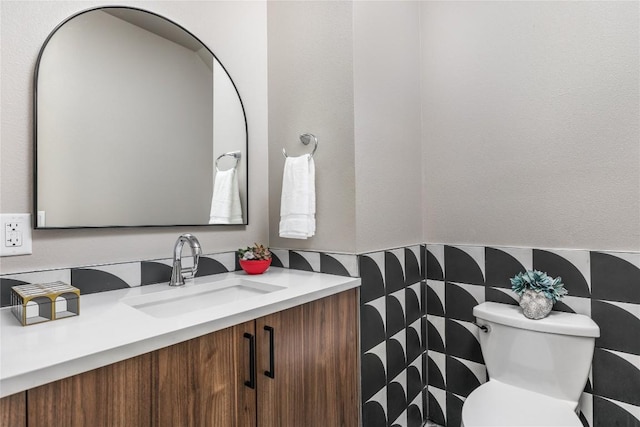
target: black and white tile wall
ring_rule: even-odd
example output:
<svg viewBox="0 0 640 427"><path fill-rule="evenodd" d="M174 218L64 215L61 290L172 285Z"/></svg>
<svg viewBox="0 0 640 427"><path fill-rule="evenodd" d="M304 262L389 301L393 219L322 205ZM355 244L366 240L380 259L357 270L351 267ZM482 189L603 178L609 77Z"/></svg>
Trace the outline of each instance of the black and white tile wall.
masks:
<svg viewBox="0 0 640 427"><path fill-rule="evenodd" d="M361 343L361 363L362 423L365 427L422 426L426 420L426 337L425 333L426 317L424 298L424 273L421 262L424 246L411 247L359 255L359 262L362 285L360 293Z"/></svg>
<svg viewBox="0 0 640 427"><path fill-rule="evenodd" d="M515 295L510 289L509 278L521 271L534 268L562 278L570 295L554 306L554 310L579 313L591 316L600 327L601 335L597 340L590 377L582 396L580 418L584 426L595 427L615 426L626 427L640 427L640 253L627 253L572 250L544 250L538 249L434 245L428 244L426 248L426 285L428 350L427 365L429 418L436 423L452 427L459 427L462 404L471 391L488 379L478 340L478 330L473 324L472 307L487 300L517 305Z"/></svg>
<svg viewBox="0 0 640 427"><path fill-rule="evenodd" d="M78 288L82 295L113 290L165 282L170 280L172 268L172 259L166 259L81 267L0 275L0 306L4 307L10 305L10 290L12 286L31 283L44 283L58 281L62 281ZM236 259L235 251L201 256L196 277L233 271L240 269Z"/></svg>
<svg viewBox="0 0 640 427"><path fill-rule="evenodd" d="M359 277L358 263L357 256L353 254L342 254L295 250L279 249L270 249L272 256L272 266L337 275L349 277Z"/></svg>

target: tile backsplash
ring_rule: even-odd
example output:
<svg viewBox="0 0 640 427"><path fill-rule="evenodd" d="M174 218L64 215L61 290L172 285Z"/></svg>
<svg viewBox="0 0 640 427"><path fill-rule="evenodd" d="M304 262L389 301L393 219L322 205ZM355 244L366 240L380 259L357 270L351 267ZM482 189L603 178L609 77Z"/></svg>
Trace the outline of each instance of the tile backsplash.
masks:
<svg viewBox="0 0 640 427"><path fill-rule="evenodd" d="M17 285L32 283L46 283L60 280L80 289L81 295L165 282L170 280L173 260L170 258L164 259L112 264L28 272L2 275L0 277L0 306L4 307L10 305L10 288ZM236 260L235 252L219 253L200 256L198 271L196 277L238 270L239 266ZM185 257L185 266L188 261Z"/></svg>

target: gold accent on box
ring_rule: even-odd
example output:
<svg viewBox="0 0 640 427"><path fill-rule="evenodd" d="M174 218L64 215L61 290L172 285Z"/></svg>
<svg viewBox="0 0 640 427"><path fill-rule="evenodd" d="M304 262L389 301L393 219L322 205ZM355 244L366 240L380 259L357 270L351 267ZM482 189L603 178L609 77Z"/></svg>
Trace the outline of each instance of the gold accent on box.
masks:
<svg viewBox="0 0 640 427"><path fill-rule="evenodd" d="M79 315L79 305L80 293L79 289L60 281L50 283L18 285L11 288L11 295L12 311L23 326ZM32 314L37 311L36 315Z"/></svg>

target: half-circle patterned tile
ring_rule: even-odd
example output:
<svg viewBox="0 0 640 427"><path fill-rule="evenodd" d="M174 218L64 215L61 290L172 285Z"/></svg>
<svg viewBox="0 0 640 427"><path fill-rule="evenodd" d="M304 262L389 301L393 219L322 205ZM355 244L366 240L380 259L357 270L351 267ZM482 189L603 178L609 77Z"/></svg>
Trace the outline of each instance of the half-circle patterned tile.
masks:
<svg viewBox="0 0 640 427"><path fill-rule="evenodd" d="M425 384L423 383L421 374L419 370L414 366L409 366L407 369L407 401L412 402L420 393L424 388Z"/></svg>
<svg viewBox="0 0 640 427"><path fill-rule="evenodd" d="M396 382L392 382L388 385L387 392L387 407L389 420L395 420L406 410L407 406L407 400L405 391L402 385Z"/></svg>
<svg viewBox="0 0 640 427"><path fill-rule="evenodd" d="M362 398L365 403L386 386L386 375L383 363L377 356L371 353L365 353L362 357L361 361L362 365L361 371L362 391Z"/></svg>
<svg viewBox="0 0 640 427"><path fill-rule="evenodd" d="M363 426L372 427L387 427L387 421L384 409L379 403L374 401L371 401L364 404L362 411L363 421Z"/></svg>
<svg viewBox="0 0 640 427"><path fill-rule="evenodd" d="M408 248L404 248L405 258L405 279L406 285L410 285L418 282L422 280L420 269L420 265L416 256L414 252Z"/></svg>
<svg viewBox="0 0 640 427"><path fill-rule="evenodd" d="M447 347L447 353L454 356L479 363L484 363L480 346L478 339L465 327L453 320L447 319L445 327L445 340Z"/></svg>
<svg viewBox="0 0 640 427"><path fill-rule="evenodd" d="M421 427L423 424L423 416L420 408L417 405L413 404L407 408L407 427Z"/></svg>
<svg viewBox="0 0 640 427"><path fill-rule="evenodd" d="M374 300L385 295L384 280L380 269L375 261L371 258L365 255L361 255L359 258L359 267L361 278L361 289L360 287L361 302L364 303Z"/></svg>
<svg viewBox="0 0 640 427"><path fill-rule="evenodd" d="M515 295L514 293L509 294L497 289L490 287L485 287L485 301L492 302L496 302L506 304L514 305L518 305L518 302L514 298L508 295Z"/></svg>
<svg viewBox="0 0 640 427"><path fill-rule="evenodd" d="M444 275L442 267L435 256L431 252L427 250L426 253L426 275L427 279L436 280L444 280Z"/></svg>
<svg viewBox="0 0 640 427"><path fill-rule="evenodd" d="M445 300L448 302L446 312L446 316L448 317L471 322L475 321L475 317L473 315L473 308L480 303L468 292L463 288L452 283L446 282L445 289Z"/></svg>
<svg viewBox="0 0 640 427"><path fill-rule="evenodd" d="M445 280L453 282L457 282L477 285L484 284L484 277L481 268L471 256L464 251L458 248L450 246L444 246L445 266Z"/></svg>
<svg viewBox="0 0 640 427"><path fill-rule="evenodd" d="M387 341L387 345L386 349L387 353L387 377L390 379L396 378L406 367L407 365L405 354L401 344L397 340L391 339Z"/></svg>
<svg viewBox="0 0 640 427"><path fill-rule="evenodd" d="M289 251L289 268L291 269L307 271L313 271L311 264L300 254L294 251Z"/></svg>
<svg viewBox="0 0 640 427"><path fill-rule="evenodd" d="M427 368L427 377L429 386L434 386L441 389L445 389L445 382L443 373L440 370L438 366L431 357L428 357Z"/></svg>
<svg viewBox="0 0 640 427"><path fill-rule="evenodd" d="M110 273L95 269L87 269L75 268L71 270L71 284L80 290L81 294L88 294L119 289L124 289L129 288L128 284L118 277Z"/></svg>
<svg viewBox="0 0 640 427"><path fill-rule="evenodd" d="M623 408L604 398L594 395L593 400L594 427L610 427L614 426L629 427L640 427L640 420Z"/></svg>
<svg viewBox="0 0 640 427"><path fill-rule="evenodd" d="M374 347L385 341L386 337L385 333L384 322L380 313L373 307L369 305L364 305L361 309L361 347L363 352L368 351Z"/></svg>
<svg viewBox="0 0 640 427"><path fill-rule="evenodd" d="M220 262L214 259L207 257L200 257L198 268L196 275L196 277L206 276L215 274L219 274L228 272L228 269Z"/></svg>
<svg viewBox="0 0 640 427"><path fill-rule="evenodd" d="M486 282L487 286L493 286L507 288L511 288L510 279L520 272L525 272L526 268L515 258L511 255L501 250L488 247L485 250Z"/></svg>
<svg viewBox="0 0 640 427"><path fill-rule="evenodd" d="M29 283L13 279L4 278L0 278L0 307L5 307L11 305L11 288L14 286L24 285Z"/></svg>
<svg viewBox="0 0 640 427"><path fill-rule="evenodd" d="M427 313L431 315L443 316L445 315L444 306L438 295L431 287L427 285L426 288Z"/></svg>
<svg viewBox="0 0 640 427"><path fill-rule="evenodd" d="M550 276L555 277L560 276L569 294L573 296L578 296L589 297L590 293L588 285L585 278L579 270L568 260L558 255L548 251L533 249L533 265L534 269L545 272Z"/></svg>
<svg viewBox="0 0 640 427"><path fill-rule="evenodd" d="M406 322L407 324L411 324L420 318L422 314L419 297L414 290L410 288L406 288L405 292Z"/></svg>
<svg viewBox="0 0 640 427"><path fill-rule="evenodd" d="M437 329L431 322L430 323L427 318L427 339L428 347L430 351L434 351L442 353L445 353L445 348L444 341Z"/></svg>
<svg viewBox="0 0 640 427"><path fill-rule="evenodd" d="M284 265L278 256L273 252L271 252L272 256L272 261L271 266L276 267L284 268Z"/></svg>
<svg viewBox="0 0 640 427"><path fill-rule="evenodd" d="M621 258L608 254L597 252L591 252L590 256L591 264L591 273L592 295L593 298L631 303L640 303L640 268Z"/></svg>
<svg viewBox="0 0 640 427"><path fill-rule="evenodd" d="M401 303L395 297L391 296L386 296L386 313L387 335L391 337L406 327L405 319L405 314L402 307Z"/></svg>
<svg viewBox="0 0 640 427"><path fill-rule="evenodd" d="M461 396L466 397L474 390L481 385L478 379L472 371L467 368L468 367L456 359L452 357L447 356L446 361L447 390Z"/></svg>
<svg viewBox="0 0 640 427"><path fill-rule="evenodd" d="M334 258L324 253L320 253L320 269L322 273L330 274L349 277L350 275L348 271L343 264Z"/></svg>
<svg viewBox="0 0 640 427"><path fill-rule="evenodd" d="M442 408L437 400L429 390L428 395L428 418L433 422L440 425L445 425L446 423L444 413Z"/></svg>
<svg viewBox="0 0 640 427"><path fill-rule="evenodd" d="M637 355L640 355L640 320L632 314L618 306L601 301L596 300L592 300L592 318L600 328L600 337L596 339L596 347L620 351Z"/></svg>
<svg viewBox="0 0 640 427"><path fill-rule="evenodd" d="M570 307L566 304L560 300L558 300L553 306L552 310L555 311L565 312L570 313L575 313L575 311Z"/></svg>
<svg viewBox="0 0 640 427"><path fill-rule="evenodd" d="M420 336L418 331L411 327L407 327L406 331L407 363L411 363L419 357L423 353L422 346L420 339Z"/></svg>
<svg viewBox="0 0 640 427"><path fill-rule="evenodd" d="M172 267L168 265L162 263L150 261L141 261L141 286L152 284L167 282L171 280Z"/></svg>
<svg viewBox="0 0 640 427"><path fill-rule="evenodd" d="M461 416L462 412L463 401L452 393L447 393L446 401L447 421L447 425L456 426L460 426L462 420Z"/></svg>
<svg viewBox="0 0 640 427"><path fill-rule="evenodd" d="M405 280L402 265L400 261L393 252L385 251L385 286L387 294L389 294L405 288Z"/></svg>
<svg viewBox="0 0 640 427"><path fill-rule="evenodd" d="M612 399L618 401L628 403L636 406L640 406L640 368L633 365L628 361L608 351L599 349L595 349L593 361L593 374L594 394Z"/></svg>

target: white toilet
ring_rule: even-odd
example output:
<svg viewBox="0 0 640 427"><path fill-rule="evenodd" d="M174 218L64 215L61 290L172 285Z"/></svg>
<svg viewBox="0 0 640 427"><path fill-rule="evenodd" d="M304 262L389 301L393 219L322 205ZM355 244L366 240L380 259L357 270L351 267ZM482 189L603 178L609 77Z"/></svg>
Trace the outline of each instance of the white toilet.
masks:
<svg viewBox="0 0 640 427"><path fill-rule="evenodd" d="M524 426L583 427L577 415L578 402L587 380L594 350L595 338L600 335L599 327L588 316L554 311L544 319L532 320L525 317L518 306L490 302L486 302L474 307L473 313L482 329L480 333L480 344L490 380L469 394L462 408L462 427L509 427Z"/></svg>

